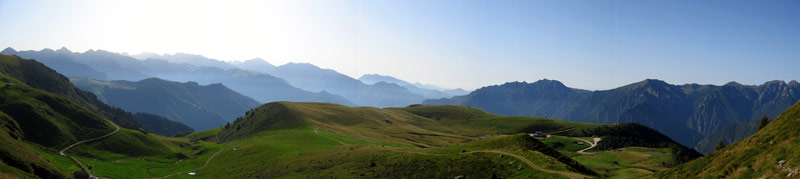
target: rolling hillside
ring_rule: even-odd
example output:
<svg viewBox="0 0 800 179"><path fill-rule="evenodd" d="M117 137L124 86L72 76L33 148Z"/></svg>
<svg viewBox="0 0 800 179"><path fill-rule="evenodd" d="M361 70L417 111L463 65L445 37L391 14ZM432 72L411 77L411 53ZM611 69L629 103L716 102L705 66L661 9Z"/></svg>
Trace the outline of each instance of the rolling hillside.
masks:
<svg viewBox="0 0 800 179"><path fill-rule="evenodd" d="M213 149L215 145L202 142L192 142L179 138L168 138L141 130L121 129L117 132L117 127L109 120L67 97L31 87L29 82L46 87L55 84L63 84L65 77L58 75L51 75L38 67L42 65L32 60L21 60L14 56L1 55L3 71L0 75L0 142L0 178L70 178L74 172L83 171L89 165L101 171L92 173L115 178L150 177L150 169L142 168L137 175L118 172L131 170L130 162L134 166L167 168L170 162L186 161L189 167L195 167L211 155L201 151ZM28 70L38 70L39 74L34 76L19 74L19 67ZM180 167L151 171L165 173L179 171L185 169ZM26 77L24 82L12 76ZM60 88L65 91L74 90L76 88ZM80 162L80 165L66 156L67 155ZM35 79L42 81L31 81ZM112 170L107 168L117 168Z"/></svg>
<svg viewBox="0 0 800 179"><path fill-rule="evenodd" d="M18 80L32 87L46 91L65 98L106 118L123 127L137 130L141 129L141 125L135 120L131 114L123 110L109 106L99 100L92 94L81 90L73 86L69 81L69 79L40 63L34 60L28 60L22 59L16 56L0 55L0 72Z"/></svg>
<svg viewBox="0 0 800 179"><path fill-rule="evenodd" d="M671 153L666 168L699 157L698 153L675 142L654 130L635 124L603 125L570 122L553 119L526 117L509 117L492 114L475 108L460 106L432 106L418 105L402 108L396 108L348 107L334 104L314 103L275 102L266 104L251 111L215 134L216 140L225 143L236 144L245 141L274 141L279 143L271 144L245 144L237 149L255 156L271 157L275 154L261 152L258 146L263 145L281 148L300 144L280 144L280 141L294 143L301 141L290 141L293 136L312 135L307 137L314 138L314 133L326 136L320 139L302 139L304 140L322 140L305 144L341 152L336 155L349 155L353 157L334 157L335 155L323 154L318 150L304 149L296 152L323 158L333 158L334 162L319 161L320 169L305 168L301 170L311 173L299 176L324 176L332 172L338 176L353 176L348 174L338 175L336 171L372 158L397 155L398 149L419 155L448 156L466 148L481 151L500 148L500 152L507 152L522 155L544 155L545 161L556 162L548 164L567 172L574 172L590 175L598 174L549 147L537 147L536 154L526 153L524 148L513 147L507 148L492 144L485 144L486 140L503 140L504 136L530 131L563 131L559 135L578 138L600 135L609 143L601 143L597 150L606 150L630 147L642 147L661 148L656 150L665 150ZM209 173L239 173L244 177L262 177L293 176L292 168L301 163L312 162L315 167L317 159L301 157L300 161L294 157L280 159L270 159L266 161L278 162L291 169L284 174L274 173L269 174L235 169L224 169L234 166L248 166L257 161L244 160L228 163L211 163ZM230 151L219 155L227 160L235 160L236 156L243 157L239 152ZM372 172L368 176L384 176L388 173ZM406 162L421 162L417 156ZM525 140L534 140L537 146L542 143L526 136ZM271 167L250 166L256 168L267 170ZM322 141L335 142L327 145ZM614 174L604 172L603 176ZM394 166L403 164L390 164Z"/></svg>
<svg viewBox="0 0 800 179"><path fill-rule="evenodd" d="M712 133L701 140L695 148L699 152L706 154L712 153L719 141L723 141L726 144L730 144L741 140L750 136L755 133L759 125L759 120L753 120L731 125L727 127L716 130Z"/></svg>
<svg viewBox="0 0 800 179"><path fill-rule="evenodd" d="M122 81L113 81L107 82L88 79L75 79L71 80L77 87L93 93L106 103L133 112L144 112L156 114L187 125L197 130L206 130L220 126L235 119L251 108L257 107L259 103L228 88L221 84L215 84L203 86L193 82L182 83L163 80L155 78L150 78L138 82Z"/></svg>
<svg viewBox="0 0 800 179"><path fill-rule="evenodd" d="M78 141L110 132L114 130L109 123L100 116L68 100L47 92L30 87L18 80L0 73L0 82L2 86L0 90L0 123L3 127L0 131L0 140L4 142L0 149L0 172L4 176L33 177L40 178L63 178L68 175L60 171L44 157L37 153L29 147L29 143L51 148L61 148Z"/></svg>
<svg viewBox="0 0 800 179"><path fill-rule="evenodd" d="M800 102L788 108L764 128L759 130L751 136L744 139L696 160L678 166L670 170L659 173L654 177L667 178L672 178L693 177L702 176L712 178L797 178L800 171L800 153L797 149L800 143Z"/></svg>

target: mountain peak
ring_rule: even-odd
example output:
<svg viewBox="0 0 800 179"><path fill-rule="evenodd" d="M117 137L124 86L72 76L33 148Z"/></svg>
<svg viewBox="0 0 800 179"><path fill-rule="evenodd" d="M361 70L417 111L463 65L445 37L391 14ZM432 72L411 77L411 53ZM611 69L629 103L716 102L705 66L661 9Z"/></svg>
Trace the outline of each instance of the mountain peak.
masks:
<svg viewBox="0 0 800 179"><path fill-rule="evenodd" d="M727 83L723 86L743 86L743 85L735 81L731 81Z"/></svg>
<svg viewBox="0 0 800 179"><path fill-rule="evenodd" d="M535 84L550 85L561 86L566 87L563 83L557 80L550 80L545 78L530 84Z"/></svg>
<svg viewBox="0 0 800 179"><path fill-rule="evenodd" d="M771 86L775 86L773 85L781 86L786 84L785 81L779 80L774 80L766 82L762 85Z"/></svg>
<svg viewBox="0 0 800 179"><path fill-rule="evenodd" d="M646 79L644 80L633 84L631 85L642 86L663 86L670 85L664 81L656 79Z"/></svg>
<svg viewBox="0 0 800 179"><path fill-rule="evenodd" d="M299 63L289 62L289 63L279 66L279 68L294 68L299 69L316 70L321 69L321 68L315 65L308 63Z"/></svg>
<svg viewBox="0 0 800 179"><path fill-rule="evenodd" d="M2 54L13 55L17 53L18 52L14 49L10 47L5 48L2 52L1 50L0 54Z"/></svg>
<svg viewBox="0 0 800 179"><path fill-rule="evenodd" d="M800 86L800 84L797 82L799 81L793 80L788 83L789 85L794 87L799 86Z"/></svg>
<svg viewBox="0 0 800 179"><path fill-rule="evenodd" d="M60 49L56 50L56 52L63 53L72 53L72 51L71 51L65 47L61 47Z"/></svg>
<svg viewBox="0 0 800 179"><path fill-rule="evenodd" d="M257 57L256 58L248 59L250 60L245 60L245 62L251 61L258 62L265 62L267 61L261 58Z"/></svg>
<svg viewBox="0 0 800 179"><path fill-rule="evenodd" d="M153 77L149 78L147 78L139 81L138 83L144 84L155 83L161 83L166 82L168 81L159 78Z"/></svg>
<svg viewBox="0 0 800 179"><path fill-rule="evenodd" d="M366 74L362 76L357 79L367 84L374 84L379 82L383 82L392 83L402 86L409 85L411 85L411 83L389 76L377 74Z"/></svg>
<svg viewBox="0 0 800 179"><path fill-rule="evenodd" d="M243 61L243 62L237 64L235 65L239 67L238 68L256 71L264 73L267 73L272 70L276 68L277 67L264 60L260 58L254 58L252 59Z"/></svg>

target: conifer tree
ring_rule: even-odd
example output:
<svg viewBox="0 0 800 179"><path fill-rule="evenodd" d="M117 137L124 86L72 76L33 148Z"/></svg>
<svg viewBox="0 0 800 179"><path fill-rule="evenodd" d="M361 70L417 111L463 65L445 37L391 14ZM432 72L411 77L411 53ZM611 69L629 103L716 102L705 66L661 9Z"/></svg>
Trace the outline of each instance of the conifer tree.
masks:
<svg viewBox="0 0 800 179"><path fill-rule="evenodd" d="M760 123L758 127L758 131L759 130L765 127L769 122L769 118L765 115L761 118Z"/></svg>
<svg viewBox="0 0 800 179"><path fill-rule="evenodd" d="M726 147L723 141L721 139L715 149L715 151L718 151Z"/></svg>

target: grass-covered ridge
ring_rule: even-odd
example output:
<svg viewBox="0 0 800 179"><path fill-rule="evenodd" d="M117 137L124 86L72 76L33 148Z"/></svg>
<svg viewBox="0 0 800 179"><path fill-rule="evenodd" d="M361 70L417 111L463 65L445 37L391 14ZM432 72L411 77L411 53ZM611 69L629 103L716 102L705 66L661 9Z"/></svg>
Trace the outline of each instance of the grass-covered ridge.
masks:
<svg viewBox="0 0 800 179"><path fill-rule="evenodd" d="M74 96L88 93L72 93L76 89L68 83L61 84L66 81L64 77L32 60L23 60L13 56L0 55L0 94L0 163L0 178L68 178L74 172L83 170L75 162L59 153L62 149L78 142L110 134L117 129L106 116L97 113L95 111L131 115L126 112L106 106L95 106L79 96ZM66 154L73 156L83 164L96 166L91 172L98 175L115 178L148 177L200 166L211 154L207 152L215 149L217 145L199 141L193 141L183 138L168 138L139 130L124 129L107 137L81 144L66 150ZM137 161L129 165L120 165L120 161ZM46 91L40 88L53 90L59 93ZM159 173L164 167L170 170ZM180 161L186 161L178 165L173 163ZM102 110L97 108L106 108L114 110ZM116 169L105 168L113 165ZM37 84L33 86L28 83Z"/></svg>
<svg viewBox="0 0 800 179"><path fill-rule="evenodd" d="M627 124L615 125L602 125L562 121L556 119L529 117L507 117L484 112L478 109L464 106L437 106L415 105L403 108L348 107L334 104L318 103L273 102L254 109L233 123L220 129L190 133L186 137L211 141L221 141L225 146L238 145L236 152L230 148L219 155L220 162L211 162L209 169L200 170L214 177L216 173L239 173L243 177L275 177L284 176L303 177L326 176L355 177L349 173L338 173L342 170L353 171L366 165L371 166L369 172L353 172L359 176L394 176L389 173L401 173L414 163L432 162L429 157L448 158L447 160L462 160L461 154L483 155L494 152L503 152L524 157L545 168L533 168L531 175L510 175L495 173L504 176L526 176L533 177L560 176L591 176L606 177L624 173L628 176L639 176L664 169L677 163L673 156L681 151L668 147L672 145L681 146L655 131L656 136L629 136L623 140L614 138L626 135L652 135L647 127ZM608 169L595 166L605 161L594 162L592 167L585 166L570 157L577 157L576 151L589 146L579 146L566 141L580 141L574 138L585 138L593 135L609 136L608 142L626 142L621 144L599 144L607 146L595 151L600 156L615 154L599 152L613 148L637 146L656 148L650 150L659 152L659 160L644 159L654 165L635 163ZM519 132L542 131L562 135L552 137L570 145L571 149L555 149L541 142ZM405 169L373 168L382 162L367 162L379 159L389 159L408 162L408 166L402 163L383 163ZM473 158L493 164L495 159ZM642 151L633 155L657 156ZM601 175L591 168L605 169ZM485 173L473 175L492 177ZM275 171L264 173L252 171ZM406 173L410 176L419 176L412 173ZM523 161L515 161L515 166ZM377 170L393 171L388 173ZM650 143L649 139L657 140Z"/></svg>
<svg viewBox="0 0 800 179"><path fill-rule="evenodd" d="M779 167L778 162L785 161L784 167L798 169L800 166L800 150L796 147L800 146L800 111L800 103L796 103L762 129L758 131L753 135L738 142L729 145L721 150L717 151L698 159L678 166L670 170L656 174L656 177L667 178L693 177L700 176L711 178L785 178L790 172Z"/></svg>

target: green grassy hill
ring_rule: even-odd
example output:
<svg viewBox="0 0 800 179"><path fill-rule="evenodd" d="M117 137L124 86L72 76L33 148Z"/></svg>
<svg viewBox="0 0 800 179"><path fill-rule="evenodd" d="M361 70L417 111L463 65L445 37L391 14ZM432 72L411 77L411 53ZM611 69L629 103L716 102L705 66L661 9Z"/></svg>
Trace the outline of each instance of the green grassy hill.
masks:
<svg viewBox="0 0 800 179"><path fill-rule="evenodd" d="M108 133L114 130L111 124L107 123L102 117L65 99L44 91L29 87L26 84L2 74L0 74L0 82L13 85L3 87L0 91L0 111L9 115L19 127L20 138L43 146L57 148L64 147L79 140Z"/></svg>
<svg viewBox="0 0 800 179"><path fill-rule="evenodd" d="M708 178L785 178L790 172L778 167L778 162L785 161L785 167L800 170L800 150L798 150L800 143L800 103L796 103L771 122L764 128L758 131L753 135L738 142L729 145L725 148L693 161L678 166L670 170L659 173L655 176L661 178L701 177ZM797 178L797 173L793 176Z"/></svg>
<svg viewBox="0 0 800 179"><path fill-rule="evenodd" d="M154 131L160 129L152 129L144 128L133 114L122 109L110 106L99 100L96 96L91 93L83 91L77 88L70 83L69 79L50 68L35 60L22 59L17 56L0 54L0 73L4 74L21 82L31 87L48 92L68 100L92 112L112 121L122 127L137 130L147 130ZM174 125L169 121L159 120L157 119L147 121L151 123L147 126L157 126Z"/></svg>
<svg viewBox="0 0 800 179"><path fill-rule="evenodd" d="M113 121L123 127L133 129L141 129L141 125L131 116L131 114L120 109L109 106L103 103L90 93L86 92L74 87L69 81L69 79L44 65L34 60L22 59L16 56L0 55L0 72L25 84L31 87L45 91L69 100L76 104Z"/></svg>
<svg viewBox="0 0 800 179"><path fill-rule="evenodd" d="M0 60L0 107L0 171L0 178L68 178L73 172L82 171L80 167L69 158L59 155L60 151L66 147L77 142L109 134L116 129L111 121L78 103L80 101L29 86L28 81L40 85L57 84L64 76L33 75L35 80L27 78L25 82L7 74L28 74L29 66L19 64L28 64L40 70L32 60L21 60L15 57L1 55ZM74 156L84 164L96 166L95 169L101 169L94 173L115 178L150 177L157 174L161 175L200 166L211 155L208 151L215 149L215 145L181 138L168 138L143 131L122 128L119 132L102 139L78 145L65 152L71 156ZM187 165L180 167L171 167L171 164L183 160ZM133 166L150 168L139 168L119 164L123 160L132 162ZM42 79L38 77L62 77L58 79ZM112 165L114 170L103 168ZM21 75L26 78L32 75ZM41 81L56 82L49 83Z"/></svg>
<svg viewBox="0 0 800 179"><path fill-rule="evenodd" d="M455 166L443 171L462 171L460 167L477 167L477 161L488 162L486 167L495 165L495 159L479 158L464 159L456 156L463 150L470 154L481 155L494 152L503 152L521 156L546 168L535 167L527 174L505 171L506 169L479 169L488 173L469 173L474 177L509 176L545 177L549 176L562 177L589 176L607 177L615 175L638 176L662 170L682 162L675 159L698 157L697 153L644 126L630 124L602 125L570 122L554 119L530 117L509 117L492 114L475 108L462 106L438 106L414 105L404 108L348 107L334 104L312 103L274 102L255 108L233 123L220 129L189 134L189 138L223 142L223 145L236 146L236 151L229 150L221 152L216 162L211 162L208 169L200 170L209 177L219 177L223 174L235 173L240 177L277 177L281 176L304 177L326 176L357 177L363 175L368 177L395 176L390 173L403 173L411 164L430 162L443 165L439 159L444 158L452 162L459 161L465 164ZM653 160L630 157L638 161L628 161L627 165L608 168L599 167L607 162L610 166L612 161L591 158L583 160L591 162L594 166L585 166L572 158L580 146L572 146L572 151L555 149L548 145L525 135L515 135L529 131L555 132L567 139L589 137L593 135L608 136L608 144L600 143L603 147L597 151L626 147L654 147L631 155L640 156L651 156L645 151L659 151L659 155ZM363 165L377 167L366 172L338 173L344 170L350 171ZM383 164L402 169L391 169L374 161L386 160L387 159L406 161L406 164L389 162ZM437 178L450 175L419 174L404 173L408 176L432 177ZM617 153L598 153L602 156L613 156ZM596 173L594 169L603 169L602 174ZM436 171L432 165L424 168ZM640 164L644 160L654 164ZM686 151L692 151L695 155L688 155ZM283 171L279 172L262 172L258 171Z"/></svg>
<svg viewBox="0 0 800 179"><path fill-rule="evenodd" d="M25 143L20 141L23 134L18 124L11 117L0 111L0 126L2 126L2 130L0 130L0 142L2 145L0 148L0 178L12 178L16 177L25 178L66 178L66 174L60 171L46 159L29 148L27 147Z"/></svg>

